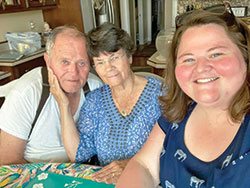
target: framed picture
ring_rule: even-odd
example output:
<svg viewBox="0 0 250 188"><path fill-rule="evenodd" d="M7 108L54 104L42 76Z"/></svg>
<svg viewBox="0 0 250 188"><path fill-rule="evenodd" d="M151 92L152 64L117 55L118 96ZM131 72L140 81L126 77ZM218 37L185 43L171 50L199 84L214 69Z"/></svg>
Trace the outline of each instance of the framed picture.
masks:
<svg viewBox="0 0 250 188"><path fill-rule="evenodd" d="M239 17L243 17L247 16L248 10L248 6L235 6L231 8L233 9L232 10L235 16Z"/></svg>

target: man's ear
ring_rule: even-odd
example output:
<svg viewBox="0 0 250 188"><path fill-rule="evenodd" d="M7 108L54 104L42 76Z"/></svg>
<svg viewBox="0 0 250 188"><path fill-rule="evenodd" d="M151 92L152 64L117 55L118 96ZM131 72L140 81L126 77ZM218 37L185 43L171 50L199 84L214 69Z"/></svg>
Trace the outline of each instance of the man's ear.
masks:
<svg viewBox="0 0 250 188"><path fill-rule="evenodd" d="M47 67L50 67L50 60L49 56L45 51L44 55L44 59Z"/></svg>

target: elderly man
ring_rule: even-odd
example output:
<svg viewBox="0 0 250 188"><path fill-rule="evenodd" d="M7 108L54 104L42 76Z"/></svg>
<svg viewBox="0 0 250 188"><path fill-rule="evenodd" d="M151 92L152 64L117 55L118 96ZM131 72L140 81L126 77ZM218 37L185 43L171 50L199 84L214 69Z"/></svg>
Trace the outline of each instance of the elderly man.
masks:
<svg viewBox="0 0 250 188"><path fill-rule="evenodd" d="M57 102L50 93L32 130L32 126L41 97L43 80L41 72L41 67L38 67L25 74L13 84L11 90L6 97L5 101L0 111L0 164L11 164L31 162L68 162L69 160L64 148L61 136L60 115ZM78 121L80 108L85 99L83 87L86 83L91 90L101 86L102 82L93 74L89 74L90 66L90 62L86 50L85 35L73 27L65 26L54 28L47 42L44 57L47 67L54 73L59 81L60 86L65 93L69 100L71 113L74 115L74 121Z"/></svg>

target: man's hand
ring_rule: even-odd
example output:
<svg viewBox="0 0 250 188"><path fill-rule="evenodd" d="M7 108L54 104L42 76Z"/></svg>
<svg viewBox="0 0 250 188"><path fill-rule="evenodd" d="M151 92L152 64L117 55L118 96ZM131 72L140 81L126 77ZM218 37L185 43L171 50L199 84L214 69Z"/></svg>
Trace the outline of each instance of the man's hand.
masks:
<svg viewBox="0 0 250 188"><path fill-rule="evenodd" d="M56 100L59 106L69 105L69 101L67 97L62 89L63 88L61 88L56 76L54 74L52 70L48 67L48 78L50 79L48 79L50 87L50 91Z"/></svg>
<svg viewBox="0 0 250 188"><path fill-rule="evenodd" d="M99 182L104 182L108 184L113 184L117 183L117 181L127 164L130 159L126 159L124 160L118 161L114 161L108 165L104 167L99 171L93 174L92 179L93 180Z"/></svg>

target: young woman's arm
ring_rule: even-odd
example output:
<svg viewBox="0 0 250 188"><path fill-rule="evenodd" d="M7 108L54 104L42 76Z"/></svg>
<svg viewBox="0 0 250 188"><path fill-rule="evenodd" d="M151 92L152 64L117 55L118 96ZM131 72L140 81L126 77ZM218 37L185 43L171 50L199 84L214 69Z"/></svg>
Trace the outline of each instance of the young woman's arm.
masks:
<svg viewBox="0 0 250 188"><path fill-rule="evenodd" d="M163 144L165 138L165 134L161 129L158 124L157 122L156 124L142 149L131 159L122 174L117 183L116 188L149 188L156 187L159 183L160 182L159 177L159 168L160 164L159 163L160 155L162 150Z"/></svg>

